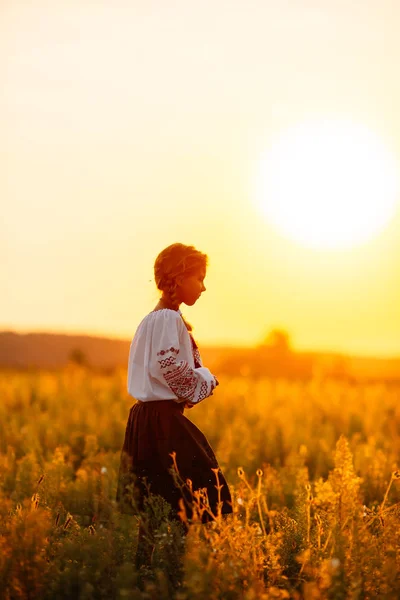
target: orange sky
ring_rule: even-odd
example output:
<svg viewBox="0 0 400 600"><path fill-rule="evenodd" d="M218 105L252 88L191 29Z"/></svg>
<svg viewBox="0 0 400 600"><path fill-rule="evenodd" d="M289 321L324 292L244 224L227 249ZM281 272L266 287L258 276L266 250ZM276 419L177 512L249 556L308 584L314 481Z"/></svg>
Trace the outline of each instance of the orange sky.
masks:
<svg viewBox="0 0 400 600"><path fill-rule="evenodd" d="M273 326L288 329L295 347L387 356L400 354L400 211L383 230L367 243L345 250L311 250L285 238L263 215L254 198L253 182L261 156L281 132L308 118L343 118L366 125L400 161L399 4L396 0L354 2L288 1L154 2L62 0L3 1L0 5L0 74L3 93L0 97L0 192L1 204L0 239L1 271L0 328L21 331L62 331L131 338L139 321L158 302L151 269L157 252L175 240L195 245L210 256L210 268L206 279L207 291L195 307L181 309L194 326L197 340L204 344L256 344Z"/></svg>

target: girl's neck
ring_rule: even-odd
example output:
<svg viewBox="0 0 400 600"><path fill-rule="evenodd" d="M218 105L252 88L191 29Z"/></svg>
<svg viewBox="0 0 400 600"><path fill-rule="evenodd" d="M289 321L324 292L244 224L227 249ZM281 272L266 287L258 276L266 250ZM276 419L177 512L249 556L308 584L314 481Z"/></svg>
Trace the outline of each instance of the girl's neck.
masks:
<svg viewBox="0 0 400 600"><path fill-rule="evenodd" d="M180 304L173 304L171 300L167 297L162 296L159 301L154 310L169 309L173 310L178 311L179 307Z"/></svg>

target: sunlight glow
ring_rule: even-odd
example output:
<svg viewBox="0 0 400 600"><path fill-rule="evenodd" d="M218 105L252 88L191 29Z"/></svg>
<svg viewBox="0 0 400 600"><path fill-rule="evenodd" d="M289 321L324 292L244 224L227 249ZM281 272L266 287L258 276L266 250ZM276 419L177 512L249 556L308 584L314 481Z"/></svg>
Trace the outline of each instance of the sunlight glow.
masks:
<svg viewBox="0 0 400 600"><path fill-rule="evenodd" d="M256 199L266 217L284 236L311 248L339 248L355 246L368 240L381 231L394 215L397 208L399 187L398 182L398 164L382 142L367 128L349 121L322 120L318 122L307 122L289 130L281 136L263 157L257 181Z"/></svg>

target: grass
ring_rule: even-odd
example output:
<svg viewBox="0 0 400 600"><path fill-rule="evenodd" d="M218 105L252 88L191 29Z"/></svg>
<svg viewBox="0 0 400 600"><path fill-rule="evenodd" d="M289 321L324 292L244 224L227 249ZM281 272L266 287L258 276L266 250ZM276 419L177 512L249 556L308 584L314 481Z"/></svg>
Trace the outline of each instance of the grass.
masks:
<svg viewBox="0 0 400 600"><path fill-rule="evenodd" d="M184 545L179 525L168 519L168 508L154 498L147 513L164 517L156 535L152 569L136 572L134 565L138 526L136 518L118 513L114 500L120 455L129 409L133 402L126 392L126 372L122 370L110 375L97 374L76 366L57 372L0 373L0 592L5 599L169 599L186 600L295 598L316 599L398 598L400 586L400 503L399 466L400 432L399 385L380 383L359 384L329 379L304 382L224 376L214 396L186 413L208 437L232 490L234 514L211 525L191 524Z"/></svg>

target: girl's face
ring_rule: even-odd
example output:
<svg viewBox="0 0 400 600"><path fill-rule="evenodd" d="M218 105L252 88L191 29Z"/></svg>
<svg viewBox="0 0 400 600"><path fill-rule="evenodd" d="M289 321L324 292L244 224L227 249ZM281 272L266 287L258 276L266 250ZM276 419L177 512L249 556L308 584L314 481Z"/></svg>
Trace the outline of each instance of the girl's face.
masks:
<svg viewBox="0 0 400 600"><path fill-rule="evenodd" d="M192 306L206 289L204 282L206 274L206 268L200 268L188 275L184 276L179 280L178 279L176 290L179 300L187 305Z"/></svg>

